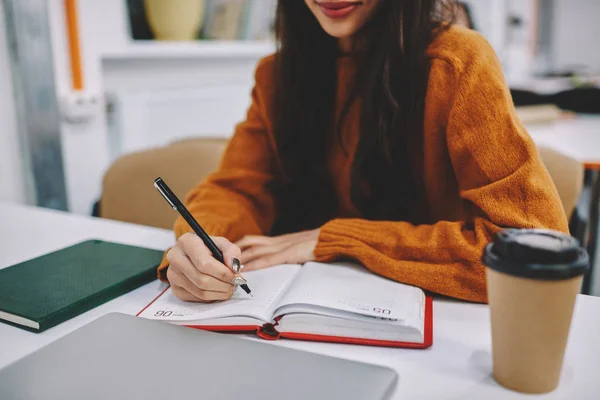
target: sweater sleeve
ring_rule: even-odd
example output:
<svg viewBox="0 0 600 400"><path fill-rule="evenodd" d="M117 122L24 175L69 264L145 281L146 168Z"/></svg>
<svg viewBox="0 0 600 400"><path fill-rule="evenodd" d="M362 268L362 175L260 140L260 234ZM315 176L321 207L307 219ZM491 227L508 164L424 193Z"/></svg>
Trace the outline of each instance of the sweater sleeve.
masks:
<svg viewBox="0 0 600 400"><path fill-rule="evenodd" d="M536 147L518 120L498 59L489 45L480 44L472 58L463 65L444 69L453 75L447 79L454 83L454 93L446 131L447 148L457 181L463 207L471 217L462 221L442 221L429 225L414 225L404 222L369 221L358 219L334 219L322 227L315 253L317 260L325 262L340 258L350 258L359 261L374 273L436 293L470 301L487 302L485 269L481 260L485 246L500 229L509 227L524 228L545 228L568 232L567 220L554 185L537 152Z"/></svg>
<svg viewBox="0 0 600 400"><path fill-rule="evenodd" d="M270 74L266 65L270 62L268 58L259 63L255 75L255 85L251 93L251 101L245 120L237 125L234 133L225 150L218 169L195 187L191 191L186 197L185 204L189 211L210 236L223 236L234 242L247 234L263 234L269 230L274 220L274 201L267 185L272 181L275 159L271 141L267 131L265 111L265 90L269 85ZM179 217L174 224L174 231L177 238L192 230L183 218ZM169 262L164 258L158 269L158 278L166 281L166 270Z"/></svg>

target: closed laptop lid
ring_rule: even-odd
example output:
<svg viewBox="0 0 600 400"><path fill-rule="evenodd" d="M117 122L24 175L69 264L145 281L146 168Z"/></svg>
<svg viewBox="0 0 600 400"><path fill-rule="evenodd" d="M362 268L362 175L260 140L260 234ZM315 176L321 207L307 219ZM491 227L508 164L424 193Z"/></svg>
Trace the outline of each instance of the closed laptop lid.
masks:
<svg viewBox="0 0 600 400"><path fill-rule="evenodd" d="M104 316L39 350L0 371L0 399L6 400L127 399L233 399L237 400L258 399L366 399L373 400L390 398L396 386L397 374L390 368L341 359L272 345L229 335L203 331L116 313Z"/></svg>

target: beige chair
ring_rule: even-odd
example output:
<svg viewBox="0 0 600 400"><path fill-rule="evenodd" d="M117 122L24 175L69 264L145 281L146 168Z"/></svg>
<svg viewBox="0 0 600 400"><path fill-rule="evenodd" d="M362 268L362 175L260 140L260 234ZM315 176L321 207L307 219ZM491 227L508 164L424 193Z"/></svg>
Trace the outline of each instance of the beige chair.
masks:
<svg viewBox="0 0 600 400"><path fill-rule="evenodd" d="M539 153L545 165L549 172L554 183L557 188L565 213L570 217L572 215L580 197L583 187L585 170L583 165L580 161L551 148L542 146L538 146Z"/></svg>
<svg viewBox="0 0 600 400"><path fill-rule="evenodd" d="M105 218L168 229L172 229L174 222L178 215L165 201L152 185L156 177L161 176L182 202L191 189L217 168L227 141L223 139L200 139L194 138L176 142L167 146L124 155L114 162L104 175L102 193L99 206L99 216Z"/></svg>
<svg viewBox="0 0 600 400"><path fill-rule="evenodd" d="M99 217L163 228L171 229L177 216L176 212L170 208L153 186L154 178L162 176L178 197L183 201L188 192L205 177L216 169L227 142L223 139L202 139L194 138L176 142L164 147L124 155L112 164L104 176L102 193L99 210ZM539 152L556 186L566 214L571 217L581 193L584 177L584 168L581 162L553 149L539 146Z"/></svg>

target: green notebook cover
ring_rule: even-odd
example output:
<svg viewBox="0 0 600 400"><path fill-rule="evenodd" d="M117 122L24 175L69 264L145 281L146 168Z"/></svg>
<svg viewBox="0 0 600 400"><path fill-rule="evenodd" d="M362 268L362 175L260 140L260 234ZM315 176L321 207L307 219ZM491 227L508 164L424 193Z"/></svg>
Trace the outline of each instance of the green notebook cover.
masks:
<svg viewBox="0 0 600 400"><path fill-rule="evenodd" d="M156 279L156 269L162 259L163 251L97 240L89 240L0 270L0 321L34 332L41 332Z"/></svg>

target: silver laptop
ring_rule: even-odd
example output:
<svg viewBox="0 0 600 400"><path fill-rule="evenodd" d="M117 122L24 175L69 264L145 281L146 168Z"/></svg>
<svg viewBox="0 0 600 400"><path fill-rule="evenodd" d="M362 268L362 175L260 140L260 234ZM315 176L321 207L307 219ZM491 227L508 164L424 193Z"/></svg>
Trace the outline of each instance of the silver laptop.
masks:
<svg viewBox="0 0 600 400"><path fill-rule="evenodd" d="M229 335L207 332L127 315L114 313L106 315L37 351L0 371L0 400L133 399L222 399L226 400L277 399L390 399L398 380L396 372L388 368L340 359L281 347Z"/></svg>

